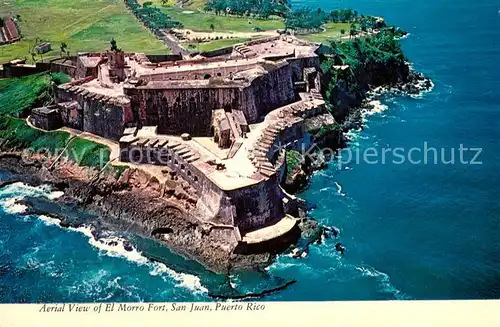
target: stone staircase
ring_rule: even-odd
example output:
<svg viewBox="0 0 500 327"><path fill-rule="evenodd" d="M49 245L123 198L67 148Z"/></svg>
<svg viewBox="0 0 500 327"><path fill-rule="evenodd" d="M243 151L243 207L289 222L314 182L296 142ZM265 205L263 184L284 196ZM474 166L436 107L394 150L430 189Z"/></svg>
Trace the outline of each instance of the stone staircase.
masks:
<svg viewBox="0 0 500 327"><path fill-rule="evenodd" d="M307 94L302 94L302 100L298 102L285 106L279 109L277 115L278 120L274 122L265 128L249 152L248 157L257 169L260 174L269 177L276 173L276 169L269 159L275 153L271 153L273 145L275 146L277 138L284 133L286 129L298 124L304 123L304 118L311 117L323 112L324 106L313 103L313 100L319 100L323 101L323 98L319 92L315 91Z"/></svg>
<svg viewBox="0 0 500 327"><path fill-rule="evenodd" d="M238 45L234 47L234 50L239 53L244 57L247 58L256 56L257 54L252 50L245 45Z"/></svg>
<svg viewBox="0 0 500 327"><path fill-rule="evenodd" d="M191 163L195 161L200 159L199 154L194 151L186 145L181 143L177 141L162 139L154 138L139 138L132 135L128 135L123 137L120 141L121 144L126 144L129 149L134 148L149 148L154 150L158 150L165 149L169 150L188 163ZM163 162L166 158L161 158ZM161 152L157 152L158 154L162 154Z"/></svg>

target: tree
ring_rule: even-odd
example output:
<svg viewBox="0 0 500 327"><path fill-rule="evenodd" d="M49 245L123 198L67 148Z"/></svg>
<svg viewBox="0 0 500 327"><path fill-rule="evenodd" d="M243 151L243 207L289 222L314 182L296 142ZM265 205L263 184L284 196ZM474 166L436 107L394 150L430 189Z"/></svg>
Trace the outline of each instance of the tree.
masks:
<svg viewBox="0 0 500 327"><path fill-rule="evenodd" d="M308 7L305 7L288 13L285 20L285 25L287 29L298 30L306 30L304 31L318 30L325 21L325 15L323 11L312 11L312 9Z"/></svg>
<svg viewBox="0 0 500 327"><path fill-rule="evenodd" d="M340 32L343 36L344 35L346 31L344 30L346 29L341 29Z"/></svg>
<svg viewBox="0 0 500 327"><path fill-rule="evenodd" d="M351 40L352 38L352 37L357 35L358 32L356 27L355 24L351 24L349 33L350 35Z"/></svg>
<svg viewBox="0 0 500 327"><path fill-rule="evenodd" d="M114 38L112 38L110 42L111 46L111 51L119 51L119 49L117 47L116 42Z"/></svg>
<svg viewBox="0 0 500 327"><path fill-rule="evenodd" d="M161 1L162 5L162 6L166 6L168 2L168 0L163 0Z"/></svg>
<svg viewBox="0 0 500 327"><path fill-rule="evenodd" d="M67 45L65 42L61 42L60 49L61 56L66 53Z"/></svg>
<svg viewBox="0 0 500 327"><path fill-rule="evenodd" d="M215 28L214 24L212 24L214 23L210 24L210 28L212 32L214 32Z"/></svg>
<svg viewBox="0 0 500 327"><path fill-rule="evenodd" d="M4 20L1 16L0 18L0 28L3 28L4 26Z"/></svg>

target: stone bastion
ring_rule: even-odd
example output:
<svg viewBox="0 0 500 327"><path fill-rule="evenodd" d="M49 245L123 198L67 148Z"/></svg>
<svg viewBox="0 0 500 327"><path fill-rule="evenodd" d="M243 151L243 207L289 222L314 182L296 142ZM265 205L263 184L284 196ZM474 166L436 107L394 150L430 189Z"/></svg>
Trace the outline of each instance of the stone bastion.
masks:
<svg viewBox="0 0 500 327"><path fill-rule="evenodd" d="M58 86L56 104L48 108L34 109L29 119L36 127L55 129L63 126L93 134L113 141L119 154L114 160L144 167L159 166L168 177L158 176L159 180L181 180L190 184L198 201L190 213L198 221L225 228L219 242L227 245L228 251L257 253L291 232L296 226L296 218L301 202L293 196L286 193L280 186L286 175L285 150L311 143L311 136L306 129L308 120L321 117L325 125L334 123L320 92L318 45L305 42L289 36L280 36L234 45L232 52L217 56L205 57L199 54L192 58L181 58L177 56L149 56L117 50L103 53L82 53L75 58L73 81Z"/></svg>

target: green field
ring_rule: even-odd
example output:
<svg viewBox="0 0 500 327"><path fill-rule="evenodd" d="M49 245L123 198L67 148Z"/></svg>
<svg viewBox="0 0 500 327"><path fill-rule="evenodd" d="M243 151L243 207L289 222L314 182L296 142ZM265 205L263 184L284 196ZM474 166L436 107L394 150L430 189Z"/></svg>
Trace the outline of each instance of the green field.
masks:
<svg viewBox="0 0 500 327"><path fill-rule="evenodd" d="M235 38L233 39L227 39L217 40L209 42L193 43L186 43L184 46L188 49L194 50L202 52L206 51L210 51L234 45L235 44L241 43L251 40L248 38Z"/></svg>
<svg viewBox="0 0 500 327"><path fill-rule="evenodd" d="M24 111L33 107L42 105L51 99L49 92L51 78L58 84L65 83L70 81L70 77L64 74L58 73L53 74L41 73L39 74L26 76L21 78L9 79L4 79L0 80L0 115L12 115L17 116L23 113Z"/></svg>
<svg viewBox="0 0 500 327"><path fill-rule="evenodd" d="M36 40L51 42L53 50L42 57L38 56L36 60L47 60L60 56L60 43L65 42L68 46L67 50L72 54L83 51L101 51L109 48L109 42L112 37L116 39L119 47L126 51L162 54L170 51L126 9L122 0L86 0L74 1L52 0L15 0L0 8L0 15L21 15L20 23L23 39L19 42L0 47L0 63L17 58L28 58L28 64L32 62L30 51ZM235 33L235 38L211 41L199 44L199 51L212 50L246 41L255 36L250 34L257 28L263 31L273 31L285 28L283 20L276 17L266 20L232 16L220 16L202 11L206 0L192 0L182 8L176 6L176 0L169 0L164 7L160 0L152 0L153 4L161 9L173 19L181 22L185 28L200 32L212 32L211 26L213 25L215 33ZM297 36L313 42L322 42L332 39L340 40L342 28L349 32L349 24L329 23L324 26L325 32ZM198 49L198 43L187 43L186 47ZM144 4L145 0L139 1Z"/></svg>
<svg viewBox="0 0 500 327"><path fill-rule="evenodd" d="M109 42L112 37L116 39L119 47L126 51L132 51L161 54L170 52L160 41L131 14L126 9L122 0L82 0L74 1L52 0L11 0L7 6L3 5L0 9L0 15L21 15L20 27L23 39L19 42L0 47L0 63L16 58L27 57L31 63L30 47L35 43L36 38L46 41L51 42L53 51L44 55L44 59L60 56L60 43L64 41L68 46L68 50L72 54L83 51L101 51L109 48Z"/></svg>
<svg viewBox="0 0 500 327"><path fill-rule="evenodd" d="M224 32L230 31L239 32L254 32L254 28L258 27L263 30L276 30L284 28L284 21L277 19L264 20L231 16L221 16L210 13L206 13L185 8L169 7L168 6L164 7L159 6L173 19L181 22L185 28L197 31L202 31L211 32L210 27L212 23L215 27L215 31Z"/></svg>
<svg viewBox="0 0 500 327"><path fill-rule="evenodd" d="M34 75L30 75L25 77L0 80L0 140L7 148L28 149L35 151L42 150L54 154L68 145L65 155L80 165L98 167L101 163L101 155L104 163L109 160L110 150L105 146L79 137L75 138L69 143L71 135L67 132L59 131L47 132L32 128L22 119L13 117L50 100L49 91L51 78L47 72ZM69 81L69 76L62 74L53 74L52 80L59 84Z"/></svg>
<svg viewBox="0 0 500 327"><path fill-rule="evenodd" d="M341 31L343 28L345 32L344 36L349 36L350 24L348 23L328 23L323 26L325 32L318 33L314 33L302 35L296 35L300 38L309 41L318 43L322 43L329 40L339 40L342 36Z"/></svg>
<svg viewBox="0 0 500 327"><path fill-rule="evenodd" d="M65 148L64 156L74 161L79 165L91 167L99 167L109 161L110 151L108 147L85 139L80 137L76 137L72 139L70 133L61 131L46 132L29 127L24 119L0 115L0 139L6 147L20 149L28 149L32 151L38 151L42 150L47 154L57 155Z"/></svg>

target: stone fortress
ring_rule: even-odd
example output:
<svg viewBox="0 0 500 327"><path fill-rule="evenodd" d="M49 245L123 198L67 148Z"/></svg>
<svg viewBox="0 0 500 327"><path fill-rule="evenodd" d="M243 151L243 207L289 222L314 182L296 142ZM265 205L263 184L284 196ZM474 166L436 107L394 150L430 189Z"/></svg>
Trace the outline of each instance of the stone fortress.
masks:
<svg viewBox="0 0 500 327"><path fill-rule="evenodd" d="M46 129L54 129L63 126L96 135L116 142L120 154L113 160L146 166L160 166L162 173L189 183L196 203L190 214L200 221L219 227L219 236L227 252L254 253L271 247L298 225L295 217L302 202L281 188L280 184L286 177L285 149L311 144L310 126L317 128L334 122L320 93L318 45L302 41L291 36L281 36L252 41L232 47L185 58L173 55L152 58L140 53L125 53L118 49L102 53L83 53L76 56L73 80L69 83L58 86L56 105L33 110L29 119L33 125Z"/></svg>

